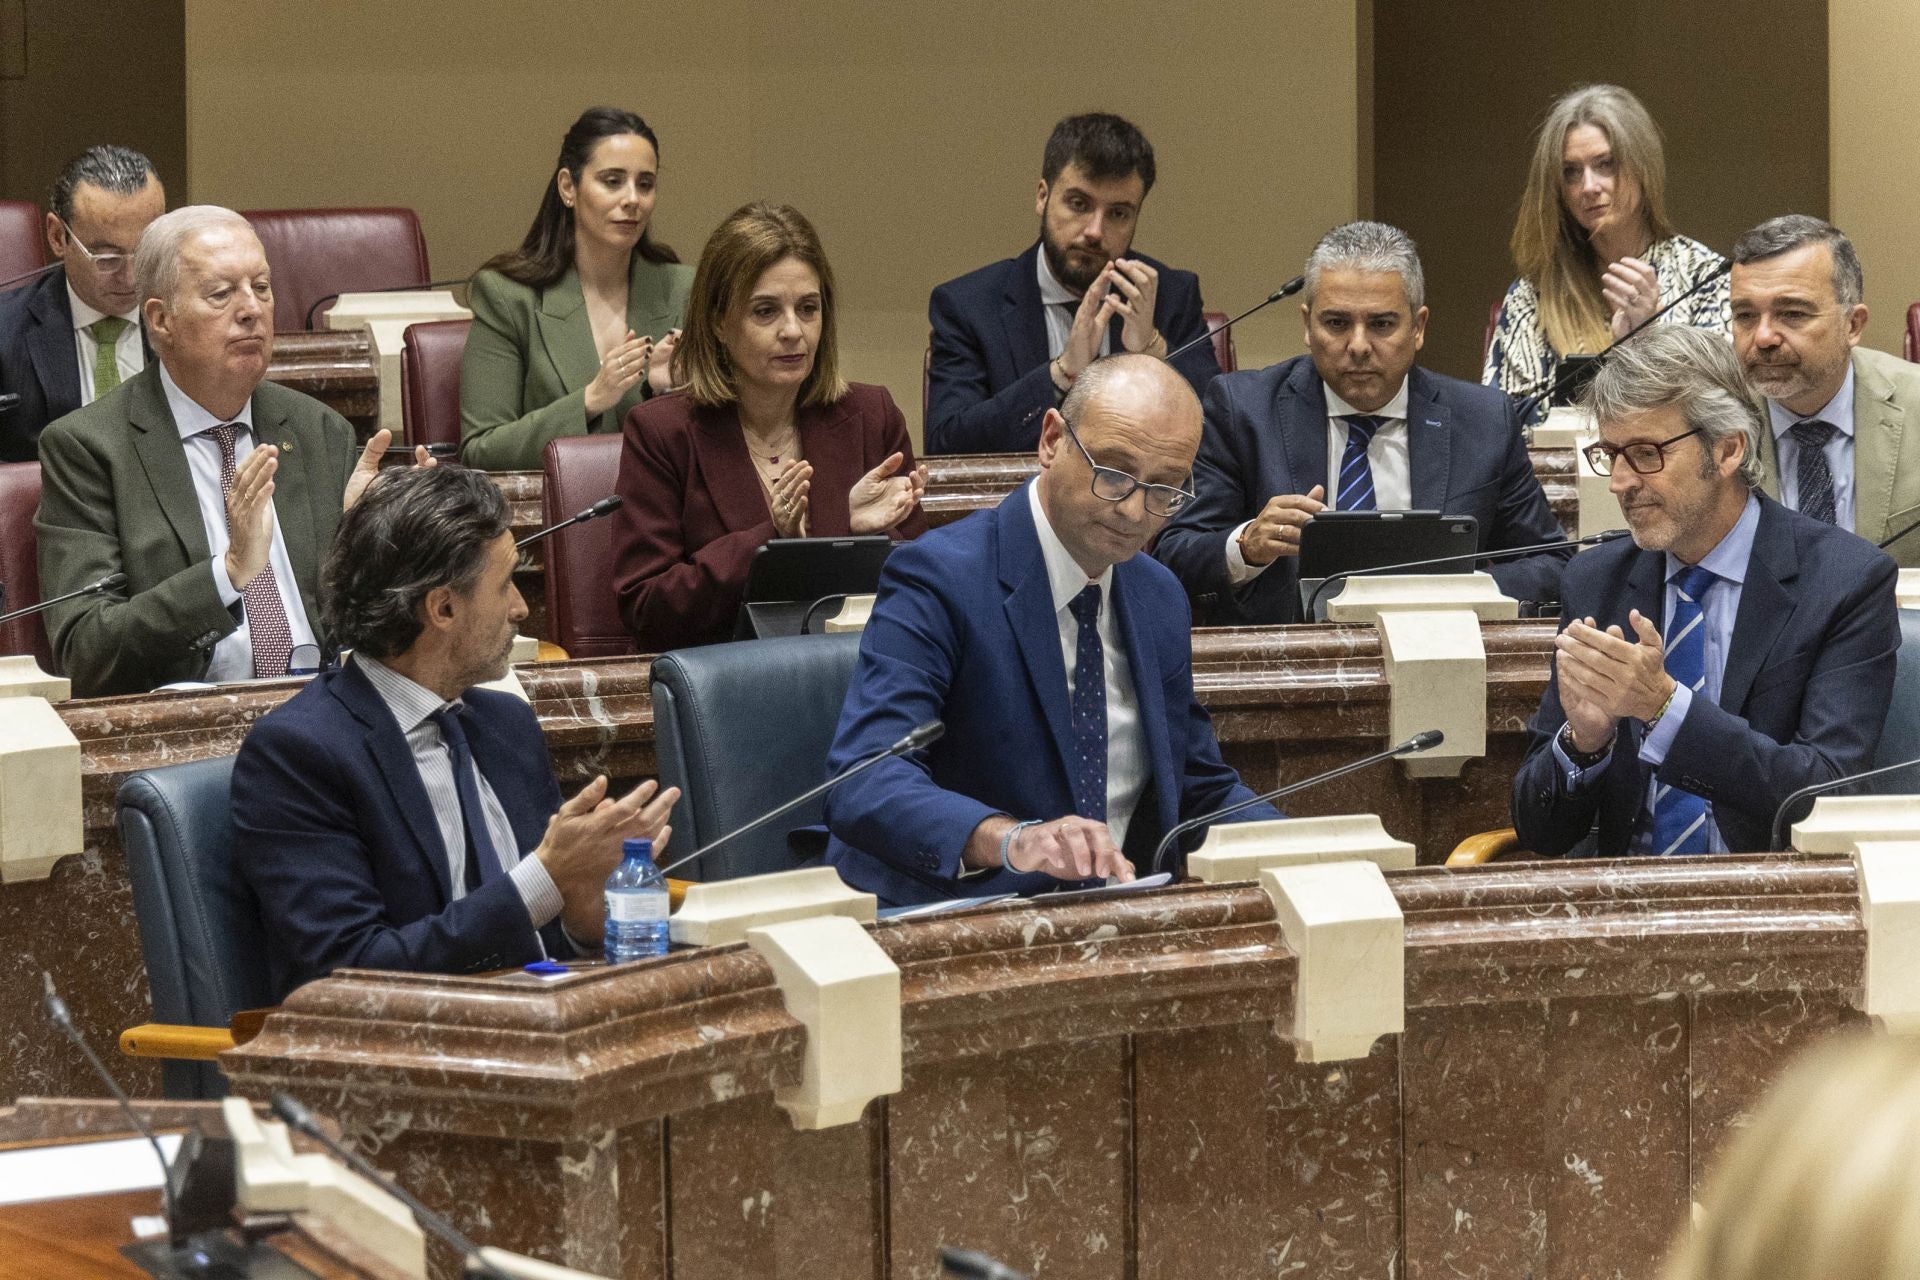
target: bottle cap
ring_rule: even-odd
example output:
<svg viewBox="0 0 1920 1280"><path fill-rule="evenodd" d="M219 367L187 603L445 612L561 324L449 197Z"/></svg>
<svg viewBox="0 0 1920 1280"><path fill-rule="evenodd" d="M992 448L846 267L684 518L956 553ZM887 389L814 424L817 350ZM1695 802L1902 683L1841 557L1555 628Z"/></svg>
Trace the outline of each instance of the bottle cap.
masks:
<svg viewBox="0 0 1920 1280"><path fill-rule="evenodd" d="M649 838L628 838L623 841L622 853L624 859L642 858L650 863L653 859L653 841Z"/></svg>

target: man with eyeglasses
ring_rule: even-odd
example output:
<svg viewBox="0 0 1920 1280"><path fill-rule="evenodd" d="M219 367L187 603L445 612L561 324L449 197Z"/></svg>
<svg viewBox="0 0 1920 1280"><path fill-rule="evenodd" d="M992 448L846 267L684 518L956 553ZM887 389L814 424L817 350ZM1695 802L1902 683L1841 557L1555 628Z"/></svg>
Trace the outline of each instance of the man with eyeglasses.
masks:
<svg viewBox="0 0 1920 1280"><path fill-rule="evenodd" d="M143 370L150 356L134 297L131 257L142 233L165 209L165 191L148 158L126 147L104 145L87 148L64 168L52 187L45 222L46 244L57 262L34 278L0 294L0 396L18 396L11 409L0 409L0 461L36 461L38 438L48 423L97 399Z"/></svg>
<svg viewBox="0 0 1920 1280"><path fill-rule="evenodd" d="M1479 551L1524 547L1565 537L1533 473L1513 403L1499 391L1433 373L1415 365L1428 321L1422 268L1411 238L1395 227L1363 220L1334 228L1317 244L1306 263L1303 313L1308 354L1272 366L1217 377L1204 394L1206 431L1195 466L1196 500L1171 523L1154 552L1185 584L1203 621L1231 625L1292 623L1302 617L1297 568L1302 529L1320 511L1435 510L1476 519ZM1546 552L1490 564L1487 570L1506 594L1524 602L1554 602L1567 552Z"/></svg>
<svg viewBox="0 0 1920 1280"><path fill-rule="evenodd" d="M1061 408L1046 411L1038 448L1041 475L996 507L902 545L889 556L827 765L834 772L875 753L927 720L943 720L946 734L929 749L875 766L828 794L829 861L849 883L896 905L997 893L1033 894L1143 874L1161 834L1180 821L1252 796L1221 758L1209 718L1193 696L1189 616L1179 583L1142 551L1170 515L1190 500L1189 473L1201 430L1200 405L1181 373L1156 357L1135 353L1101 359L1081 373ZM1241 814L1241 821L1276 816L1263 804Z"/></svg>
<svg viewBox="0 0 1920 1280"><path fill-rule="evenodd" d="M1553 675L1533 722L1530 752L1513 784L1513 814L1522 846L1542 855L1659 856L1765 851L1777 807L1798 788L1865 770L1871 763L1889 705L1900 638L1894 591L1896 567L1886 554L1836 526L1792 511L1759 491L1761 418L1735 353L1719 336L1684 326L1660 326L1616 348L1585 395L1600 434L1587 457L1609 480L1633 535L1585 552L1567 565Z"/></svg>

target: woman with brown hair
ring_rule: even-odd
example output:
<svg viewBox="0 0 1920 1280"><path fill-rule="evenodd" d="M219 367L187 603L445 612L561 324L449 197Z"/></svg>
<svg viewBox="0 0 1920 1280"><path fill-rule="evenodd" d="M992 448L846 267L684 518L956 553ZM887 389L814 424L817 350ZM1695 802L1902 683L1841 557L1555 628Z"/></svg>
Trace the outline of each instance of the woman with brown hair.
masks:
<svg viewBox="0 0 1920 1280"><path fill-rule="evenodd" d="M839 370L833 276L818 238L807 219L789 206L754 203L737 210L712 234L696 268L677 359L685 386L634 409L627 418L617 490L624 501L616 516L614 580L623 621L644 653L730 639L753 553L769 539L883 533L907 539L924 531L925 468L915 466L902 414L883 387L845 382Z"/></svg>
<svg viewBox="0 0 1920 1280"><path fill-rule="evenodd" d="M1635 95L1615 85L1586 85L1556 100L1539 130L1510 246L1519 274L1505 296L1486 357L1482 381L1520 397L1546 392L1559 374L1564 356L1595 354L1711 275L1725 260L1705 245L1675 233L1666 216L1664 154L1660 131ZM1724 277L1667 313L1666 321L1728 333L1731 324L1728 287ZM1545 415L1544 394L1533 418Z"/></svg>

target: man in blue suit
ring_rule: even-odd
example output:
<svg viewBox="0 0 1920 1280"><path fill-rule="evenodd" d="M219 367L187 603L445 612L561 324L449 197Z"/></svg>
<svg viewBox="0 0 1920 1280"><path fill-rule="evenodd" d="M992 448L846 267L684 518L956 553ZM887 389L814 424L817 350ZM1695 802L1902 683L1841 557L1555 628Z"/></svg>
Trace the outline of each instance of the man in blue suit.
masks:
<svg viewBox="0 0 1920 1280"><path fill-rule="evenodd" d="M67 165L53 187L46 223L47 243L59 264L20 287L0 295L0 394L19 397L11 409L0 410L0 462L38 460L38 436L49 423L90 403L141 371L152 358L138 311L131 257L145 228L165 211L165 192L148 158L137 152L117 145L90 147Z"/></svg>
<svg viewBox="0 0 1920 1280"><path fill-rule="evenodd" d="M829 759L832 772L873 754L930 718L945 721L945 736L930 749L876 766L828 794L829 860L847 882L896 905L999 892L1032 894L1143 873L1162 834L1181 821L1252 796L1222 761L1208 716L1193 698L1189 614L1179 585L1141 550L1179 504L1201 428L1199 404L1180 375L1156 357L1126 354L1089 365L1060 410L1047 410L1039 445L1040 476L998 506L899 547L888 560ZM1263 804L1245 812L1245 819L1277 816Z"/></svg>
<svg viewBox="0 0 1920 1280"><path fill-rule="evenodd" d="M485 474L456 467L386 471L343 518L321 584L327 631L354 653L255 725L242 746L234 770L235 861L259 901L270 943L273 982L279 993L343 967L461 973L566 957L597 947L603 930L603 888L627 837L667 838L666 818L677 791L646 782L622 799L611 799L601 775L563 805L540 728L523 698L474 686L504 677L513 633L528 611L511 579L516 556L506 501Z"/></svg>
<svg viewBox="0 0 1920 1280"><path fill-rule="evenodd" d="M1063 119L1047 141L1036 200L1041 240L1017 257L992 264L935 288L928 306L932 328L925 441L927 454L1028 451L1039 439L1041 415L1058 403L1080 372L1101 355L1137 351L1161 357L1206 333L1197 276L1129 252L1145 197L1155 181L1152 146L1135 126L1115 115L1096 113ZM1177 367L1199 393L1219 371L1211 344L1203 341L1178 359Z"/></svg>
<svg viewBox="0 0 1920 1280"><path fill-rule="evenodd" d="M1634 537L1584 552L1567 567L1553 675L1533 722L1531 750L1513 785L1513 815L1522 845L1541 854L1662 855L1765 851L1777 807L1796 789L1864 770L1872 759L1889 705L1900 637L1894 592L1896 567L1885 553L1845 530L1785 508L1759 492L1761 417L1737 359L1723 337L1673 324L1649 330L1615 351L1586 394L1601 437L1587 452L1619 501Z"/></svg>
<svg viewBox="0 0 1920 1280"><path fill-rule="evenodd" d="M1303 314L1310 355L1216 379L1205 394L1205 435L1195 465L1196 500L1170 525L1154 552L1185 584L1203 620L1226 625L1291 623L1302 619L1297 561L1302 527L1319 511L1418 509L1476 518L1480 551L1527 546L1564 537L1530 465L1514 404L1498 390L1438 375L1414 366L1427 321L1422 270L1411 238L1384 223L1356 222L1330 230L1308 258ZM1566 551L1495 562L1487 568L1504 593L1523 601L1554 602Z"/></svg>

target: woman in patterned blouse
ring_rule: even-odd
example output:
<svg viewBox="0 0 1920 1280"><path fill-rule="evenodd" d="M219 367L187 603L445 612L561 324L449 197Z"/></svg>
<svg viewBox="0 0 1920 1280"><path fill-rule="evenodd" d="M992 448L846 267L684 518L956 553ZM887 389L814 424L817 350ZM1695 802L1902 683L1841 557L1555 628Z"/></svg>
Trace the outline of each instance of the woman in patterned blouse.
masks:
<svg viewBox="0 0 1920 1280"><path fill-rule="evenodd" d="M1486 357L1482 380L1522 399L1541 393L1529 420L1538 421L1546 412L1547 396L1565 355L1597 353L1720 267L1723 258L1700 243L1675 233L1666 218L1663 144L1657 127L1634 94L1613 85L1590 85L1573 90L1557 99L1540 128L1510 247L1520 274L1504 297ZM1667 313L1666 320L1727 333L1731 324L1728 286L1724 277Z"/></svg>

